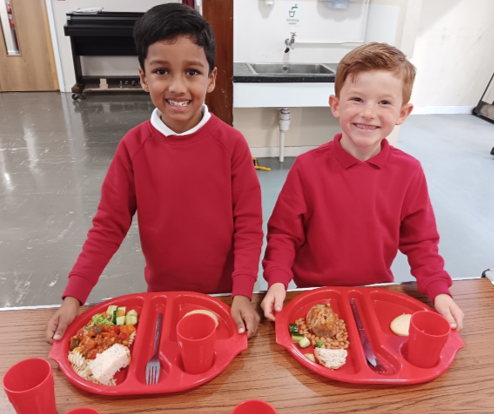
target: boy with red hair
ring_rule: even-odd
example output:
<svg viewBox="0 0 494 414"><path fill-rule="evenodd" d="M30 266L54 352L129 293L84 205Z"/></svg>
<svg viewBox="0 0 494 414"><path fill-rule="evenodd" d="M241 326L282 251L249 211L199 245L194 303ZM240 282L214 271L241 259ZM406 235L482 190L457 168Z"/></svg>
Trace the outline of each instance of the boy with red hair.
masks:
<svg viewBox="0 0 494 414"><path fill-rule="evenodd" d="M415 69L402 52L394 47L380 43L369 43L353 50L344 57L338 66L335 82L335 95L330 96L329 102L333 115L339 119L342 132L335 136L334 140L298 157L287 178L268 224L268 244L263 262L265 278L269 285L269 290L261 305L267 318L274 321L275 312L281 310L289 282L293 279L298 287L362 285L394 281L390 266L399 250L406 255L420 291L428 295L439 313L446 317L453 328L462 329L463 314L450 295L451 278L444 269L444 262L438 251L439 237L423 171L419 161L388 144L386 138L396 125L402 124L414 107L409 102L415 76Z"/></svg>

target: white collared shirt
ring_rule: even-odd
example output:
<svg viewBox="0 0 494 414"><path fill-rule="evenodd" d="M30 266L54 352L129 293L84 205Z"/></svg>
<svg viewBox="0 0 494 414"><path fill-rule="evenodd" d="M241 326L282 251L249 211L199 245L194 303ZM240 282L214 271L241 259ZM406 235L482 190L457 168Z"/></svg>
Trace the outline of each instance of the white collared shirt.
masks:
<svg viewBox="0 0 494 414"><path fill-rule="evenodd" d="M206 104L202 104L201 111L203 115L201 121L194 127L189 130L179 134L170 129L161 119L161 113L156 107L153 111L150 119L152 126L165 136L169 136L173 135L180 136L191 134L199 130L202 126L206 124L211 117L211 115Z"/></svg>

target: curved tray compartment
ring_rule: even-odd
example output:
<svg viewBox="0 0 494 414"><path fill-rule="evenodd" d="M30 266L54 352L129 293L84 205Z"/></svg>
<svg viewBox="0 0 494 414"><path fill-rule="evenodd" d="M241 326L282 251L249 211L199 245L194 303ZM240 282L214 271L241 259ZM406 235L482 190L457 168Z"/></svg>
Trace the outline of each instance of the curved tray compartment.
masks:
<svg viewBox="0 0 494 414"><path fill-rule="evenodd" d="M247 334L239 335L230 313L230 308L222 302L210 296L193 292L154 292L121 296L98 304L77 317L67 329L62 339L54 343L48 356L59 364L60 368L70 382L87 391L99 394L116 395L146 394L175 392L197 387L219 375L241 351L247 349ZM131 347L131 364L115 375L117 386L98 385L85 380L77 375L72 369L68 359L70 338L82 327L86 325L93 315L105 311L109 305L127 306L127 311L134 309L139 313L135 343ZM215 362L211 369L201 374L192 375L183 370L175 329L177 323L186 313L195 309L205 309L214 312L219 320L215 350ZM159 354L161 369L159 382L154 385L146 385L145 380L146 365L153 353L154 337L157 315L163 312L163 323Z"/></svg>
<svg viewBox="0 0 494 414"><path fill-rule="evenodd" d="M390 324L393 319L403 313L411 313L421 310L436 312L423 303L406 295L380 288L336 287L325 287L306 292L296 297L276 315L276 342L284 347L300 362L315 373L334 380L351 383L380 383L409 384L425 382L434 379L446 371L453 361L457 351L465 346L457 330L452 330L448 340L442 351L439 363L433 368L420 368L409 363L407 359L407 337L400 337L391 332ZM311 307L319 303L325 304L329 302L341 320L342 318L346 324L350 343L346 365L336 370L331 370L306 358L303 354L315 352L313 346L303 349L292 342L288 326L300 317L305 318ZM355 301L374 353L387 369L386 374L378 374L369 367L366 361L349 301L352 297Z"/></svg>

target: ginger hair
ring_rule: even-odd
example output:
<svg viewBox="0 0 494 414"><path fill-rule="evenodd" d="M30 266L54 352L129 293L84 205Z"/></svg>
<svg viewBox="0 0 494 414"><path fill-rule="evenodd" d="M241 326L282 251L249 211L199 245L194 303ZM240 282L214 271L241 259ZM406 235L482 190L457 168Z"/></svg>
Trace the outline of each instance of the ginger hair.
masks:
<svg viewBox="0 0 494 414"><path fill-rule="evenodd" d="M335 80L335 95L338 97L345 81L349 76L352 82L357 78L360 73L376 70L386 70L391 72L403 80L403 99L402 106L409 102L416 73L415 67L407 60L405 55L398 49L385 43L372 42L358 47L348 53L343 58L338 65Z"/></svg>

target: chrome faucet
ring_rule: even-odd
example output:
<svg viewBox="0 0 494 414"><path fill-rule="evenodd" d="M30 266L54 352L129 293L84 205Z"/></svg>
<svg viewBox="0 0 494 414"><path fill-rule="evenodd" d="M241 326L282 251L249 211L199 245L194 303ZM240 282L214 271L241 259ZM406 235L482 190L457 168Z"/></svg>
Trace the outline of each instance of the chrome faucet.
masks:
<svg viewBox="0 0 494 414"><path fill-rule="evenodd" d="M285 50L285 53L287 53L291 50L289 49L293 49L294 47L296 32L291 32L291 38L289 39L285 39L285 45L287 46Z"/></svg>

